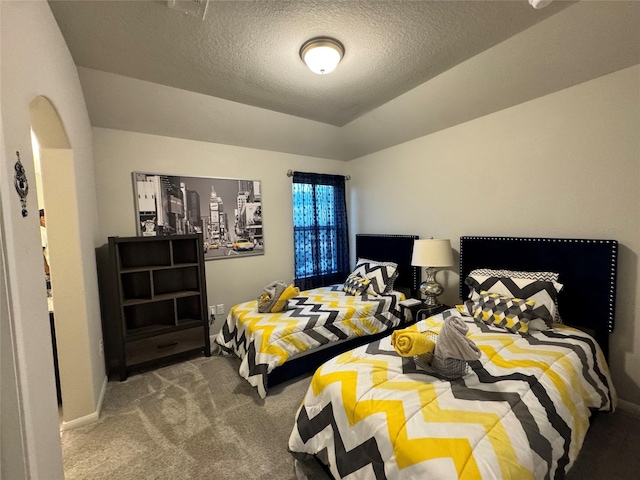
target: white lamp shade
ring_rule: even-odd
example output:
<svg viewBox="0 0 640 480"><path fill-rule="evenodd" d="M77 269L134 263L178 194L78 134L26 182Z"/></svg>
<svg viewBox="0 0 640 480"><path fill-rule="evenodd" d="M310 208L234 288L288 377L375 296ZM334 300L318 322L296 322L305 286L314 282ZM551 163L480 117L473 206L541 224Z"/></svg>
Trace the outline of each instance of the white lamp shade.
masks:
<svg viewBox="0 0 640 480"><path fill-rule="evenodd" d="M309 42L302 47L300 54L301 57L311 71L317 74L326 74L332 72L341 60L344 52L342 45L336 41L331 39L317 39Z"/></svg>
<svg viewBox="0 0 640 480"><path fill-rule="evenodd" d="M412 260L411 264L414 266L431 267L444 267L453 266L454 262L450 241L449 239L420 239L414 241Z"/></svg>

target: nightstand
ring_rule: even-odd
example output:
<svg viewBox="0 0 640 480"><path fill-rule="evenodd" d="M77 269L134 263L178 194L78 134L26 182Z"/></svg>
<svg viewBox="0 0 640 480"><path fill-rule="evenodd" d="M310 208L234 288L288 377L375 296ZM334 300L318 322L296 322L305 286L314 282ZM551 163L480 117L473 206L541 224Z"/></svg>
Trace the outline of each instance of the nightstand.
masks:
<svg viewBox="0 0 640 480"><path fill-rule="evenodd" d="M409 306L401 305L402 318L405 325L409 325L421 320L442 312L451 308L450 306L442 304L435 306L428 306L421 302L421 303ZM407 311L411 312L411 319L408 320Z"/></svg>

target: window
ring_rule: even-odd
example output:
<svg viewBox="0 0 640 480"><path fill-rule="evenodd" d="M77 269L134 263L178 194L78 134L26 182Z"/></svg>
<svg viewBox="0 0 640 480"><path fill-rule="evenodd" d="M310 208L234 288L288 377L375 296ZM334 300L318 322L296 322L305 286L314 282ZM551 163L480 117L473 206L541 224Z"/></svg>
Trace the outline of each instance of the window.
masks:
<svg viewBox="0 0 640 480"><path fill-rule="evenodd" d="M294 172L292 189L293 199L294 247L295 255L295 284L303 290L343 282L349 274L349 254L345 188L345 180L343 176Z"/></svg>

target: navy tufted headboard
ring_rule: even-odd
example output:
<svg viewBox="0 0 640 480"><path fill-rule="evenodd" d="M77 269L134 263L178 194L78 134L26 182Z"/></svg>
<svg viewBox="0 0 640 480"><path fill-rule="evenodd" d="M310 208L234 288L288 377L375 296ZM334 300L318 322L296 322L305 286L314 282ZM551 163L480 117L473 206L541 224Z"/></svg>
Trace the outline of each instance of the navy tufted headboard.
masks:
<svg viewBox="0 0 640 480"><path fill-rule="evenodd" d="M505 269L531 271L550 271L559 273L559 282L565 286L558 296L558 308L564 323L587 331L597 340L607 358L608 354L608 334L614 330L618 242L614 240L586 239L463 236L460 240L460 298L467 298L470 288L463 282L470 271L477 268Z"/></svg>

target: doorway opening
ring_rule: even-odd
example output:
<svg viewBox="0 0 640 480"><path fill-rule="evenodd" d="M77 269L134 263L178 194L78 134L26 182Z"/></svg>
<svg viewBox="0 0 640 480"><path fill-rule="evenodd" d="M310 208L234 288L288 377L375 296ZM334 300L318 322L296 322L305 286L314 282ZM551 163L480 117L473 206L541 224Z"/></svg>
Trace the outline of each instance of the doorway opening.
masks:
<svg viewBox="0 0 640 480"><path fill-rule="evenodd" d="M53 104L46 97L38 96L30 102L31 124L34 140L34 158L36 162L36 186L39 208L44 208L49 275L48 280L51 292L50 317L52 328L52 344L56 354L54 361L58 367L57 385L61 412L61 428L65 428L65 423L94 417L86 413L95 411L95 398L92 380L91 359L88 335L85 275L83 269L80 221L79 217L75 166L73 152L63 124ZM47 287L47 279L43 273L42 287Z"/></svg>
<svg viewBox="0 0 640 480"><path fill-rule="evenodd" d="M55 330L55 321L53 297L53 293L51 281L50 260L50 251L48 245L48 237L46 221L46 214L42 182L42 172L40 154L40 146L36 135L32 129L31 134L32 147L34 163L34 170L36 178L36 193L40 224L40 233L43 257L43 280L47 289L47 298L53 355L57 399L59 411L60 425L62 422L62 395L60 383L59 366L57 350L57 338Z"/></svg>

